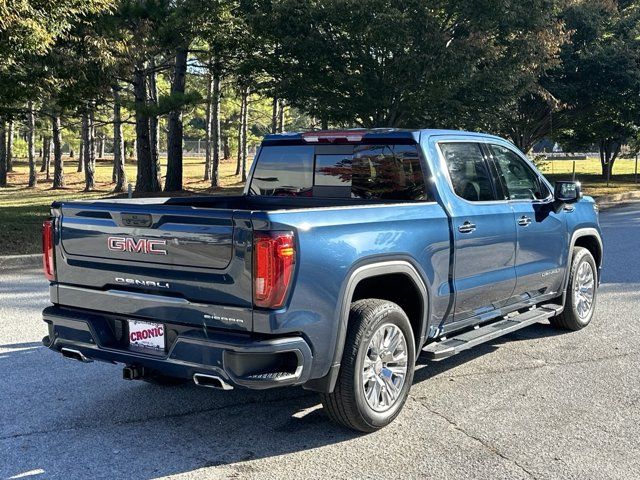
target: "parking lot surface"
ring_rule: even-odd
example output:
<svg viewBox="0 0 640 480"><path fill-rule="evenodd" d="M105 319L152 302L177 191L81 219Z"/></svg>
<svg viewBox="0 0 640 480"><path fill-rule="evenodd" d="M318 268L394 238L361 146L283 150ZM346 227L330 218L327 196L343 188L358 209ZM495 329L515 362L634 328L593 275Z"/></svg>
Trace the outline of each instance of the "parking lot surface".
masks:
<svg viewBox="0 0 640 480"><path fill-rule="evenodd" d="M121 366L99 363L84 364L68 360L43 347L39 341L47 333L39 312L48 304L48 288L38 270L0 272L0 478L268 478L467 478L640 479L640 203L602 212L601 217L605 246L605 267L593 324L580 332L564 333L542 323L438 363L420 362L408 402L399 418L389 427L370 435L356 434L329 423L315 394L296 388L256 392L237 389L227 392L199 388L193 385L167 388L121 380Z"/></svg>

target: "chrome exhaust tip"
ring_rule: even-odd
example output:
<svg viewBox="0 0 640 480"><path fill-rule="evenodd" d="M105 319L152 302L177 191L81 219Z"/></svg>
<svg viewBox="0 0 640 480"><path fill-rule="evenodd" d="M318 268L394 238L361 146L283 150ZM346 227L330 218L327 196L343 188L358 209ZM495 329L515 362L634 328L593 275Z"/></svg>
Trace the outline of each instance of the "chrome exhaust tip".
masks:
<svg viewBox="0 0 640 480"><path fill-rule="evenodd" d="M233 389L233 386L228 383L219 376L215 375L197 373L193 375L193 379L194 383L198 386L217 389L224 390L228 391Z"/></svg>
<svg viewBox="0 0 640 480"><path fill-rule="evenodd" d="M84 354L77 350L65 347L63 347L60 351L63 357L79 361L85 363L89 363L93 360L88 359Z"/></svg>

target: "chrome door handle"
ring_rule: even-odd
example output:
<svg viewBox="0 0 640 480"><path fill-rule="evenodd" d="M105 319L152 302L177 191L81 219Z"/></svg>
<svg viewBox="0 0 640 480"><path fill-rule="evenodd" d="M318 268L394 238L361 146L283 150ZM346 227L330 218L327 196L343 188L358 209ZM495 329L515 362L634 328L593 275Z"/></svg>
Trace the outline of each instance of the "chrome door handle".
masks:
<svg viewBox="0 0 640 480"><path fill-rule="evenodd" d="M470 233L476 230L476 225L472 223L469 221L465 221L463 224L458 227L459 232L462 233Z"/></svg>
<svg viewBox="0 0 640 480"><path fill-rule="evenodd" d="M518 225L526 227L526 226L530 225L532 221L531 218L528 217L524 215L517 221Z"/></svg>

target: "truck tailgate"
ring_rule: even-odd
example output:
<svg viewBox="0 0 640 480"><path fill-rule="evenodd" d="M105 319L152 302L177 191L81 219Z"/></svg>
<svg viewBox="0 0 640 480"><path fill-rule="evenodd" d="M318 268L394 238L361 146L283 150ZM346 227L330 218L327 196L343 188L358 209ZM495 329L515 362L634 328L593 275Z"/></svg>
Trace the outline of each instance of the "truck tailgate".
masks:
<svg viewBox="0 0 640 480"><path fill-rule="evenodd" d="M251 328L251 318L246 314L231 315L228 311L251 309L252 301L250 245L252 234L249 212L156 204L80 203L63 203L57 210L59 241L56 251L56 270L59 293L59 303L63 304L67 297L70 305L88 305L94 309L157 318L173 315L171 320L230 328L247 330Z"/></svg>

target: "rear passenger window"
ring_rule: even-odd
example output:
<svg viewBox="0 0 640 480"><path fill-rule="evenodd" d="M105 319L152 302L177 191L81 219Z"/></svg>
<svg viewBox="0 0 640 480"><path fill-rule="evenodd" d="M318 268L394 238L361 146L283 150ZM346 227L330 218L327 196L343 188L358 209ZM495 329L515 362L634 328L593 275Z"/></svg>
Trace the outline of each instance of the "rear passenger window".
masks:
<svg viewBox="0 0 640 480"><path fill-rule="evenodd" d="M315 158L314 197L371 199L392 200L428 200L418 151L415 145L357 145L351 155L317 154Z"/></svg>
<svg viewBox="0 0 640 480"><path fill-rule="evenodd" d="M481 149L479 144L475 143L443 143L439 145L447 165L452 185L455 192L459 197L469 201L488 201L496 199L491 181L490 174Z"/></svg>
<svg viewBox="0 0 640 480"><path fill-rule="evenodd" d="M428 200L417 147L413 145L360 145L355 148L352 163L351 197L356 198L371 198L393 200Z"/></svg>

